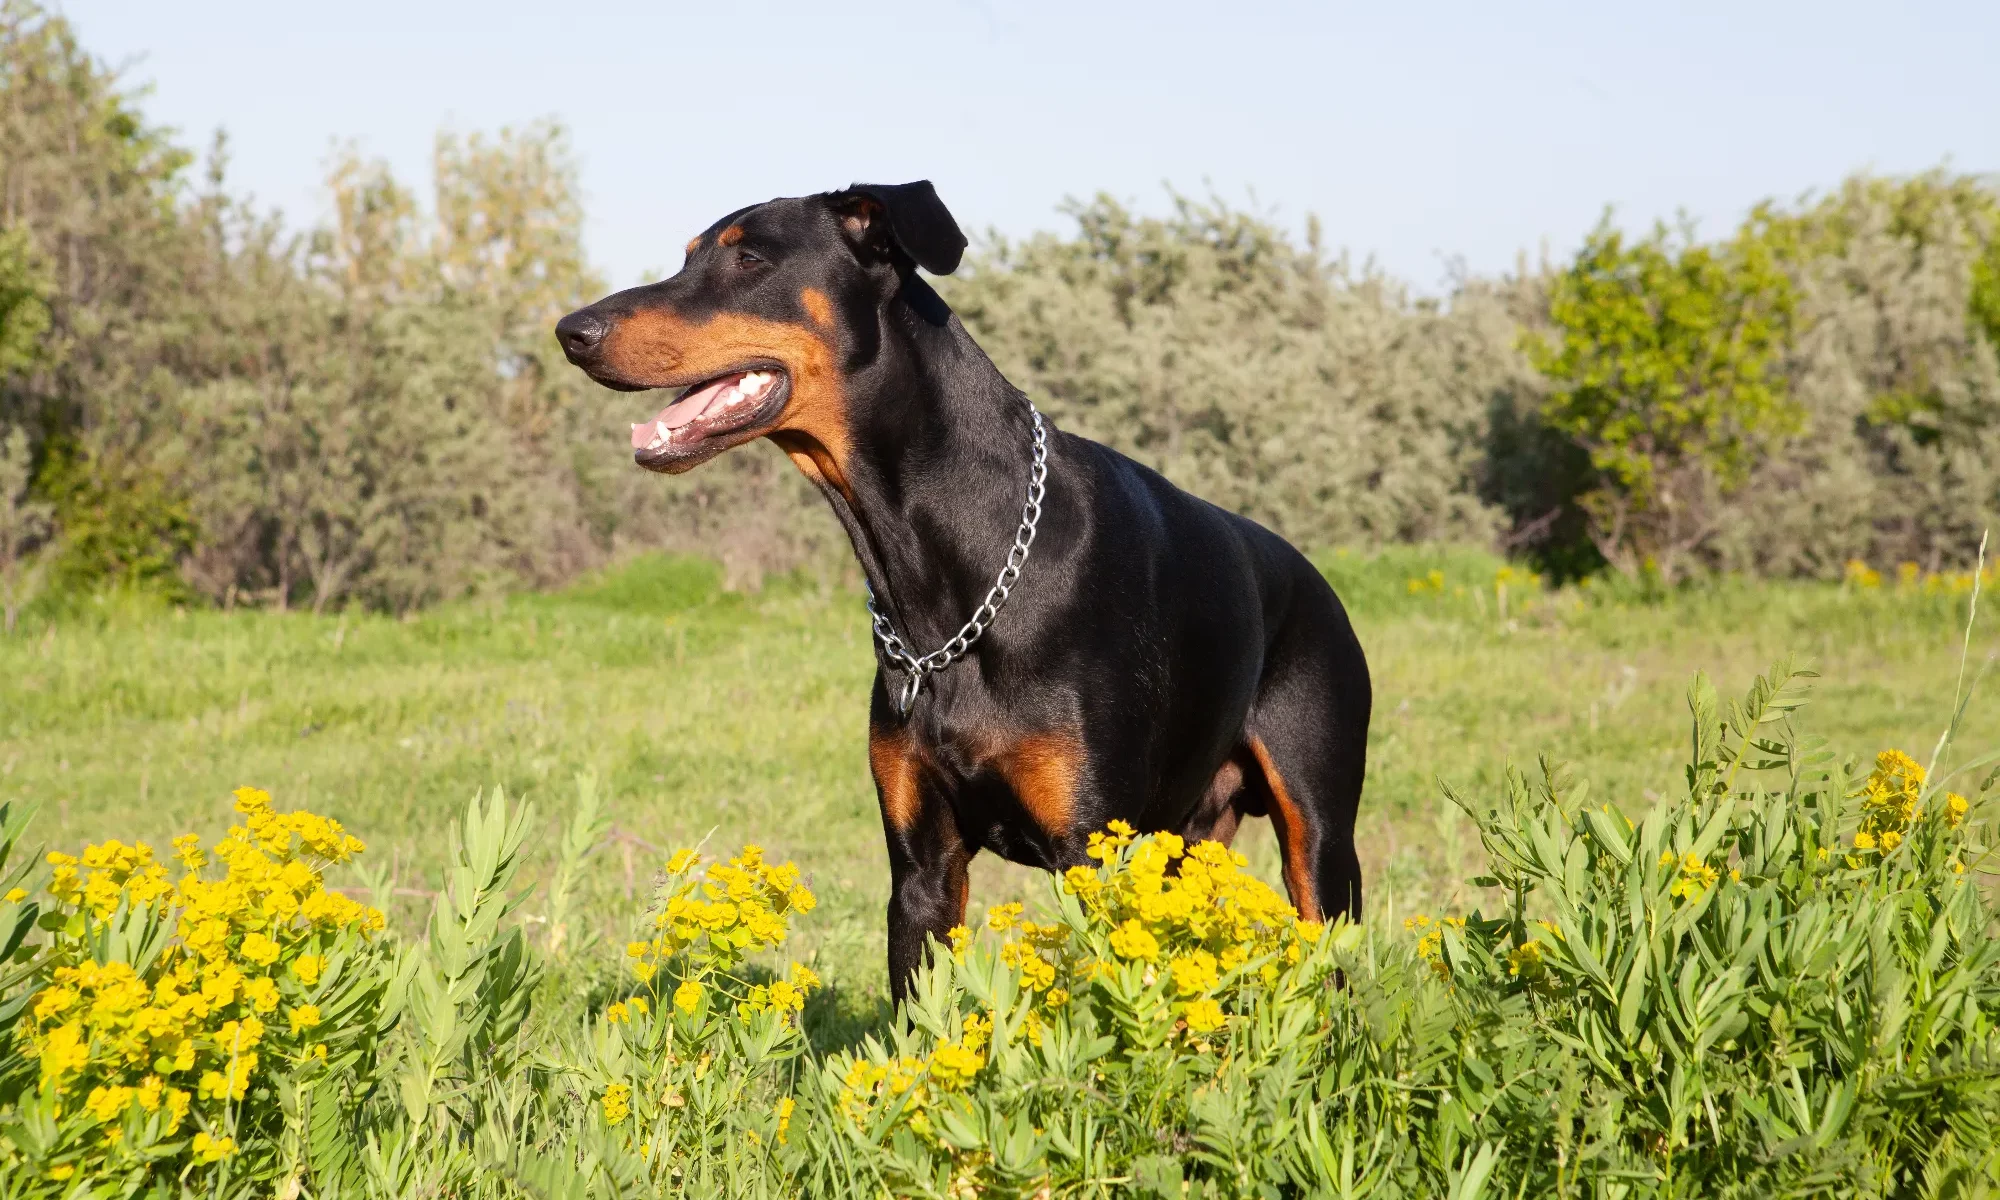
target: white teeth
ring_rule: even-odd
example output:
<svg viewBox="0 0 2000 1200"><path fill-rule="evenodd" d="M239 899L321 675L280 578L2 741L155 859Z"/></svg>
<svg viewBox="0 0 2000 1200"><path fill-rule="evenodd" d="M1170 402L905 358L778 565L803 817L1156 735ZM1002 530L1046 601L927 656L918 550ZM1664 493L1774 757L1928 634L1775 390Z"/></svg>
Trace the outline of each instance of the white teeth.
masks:
<svg viewBox="0 0 2000 1200"><path fill-rule="evenodd" d="M669 438L672 432L670 428L663 419L657 423L656 441L663 441Z"/></svg>

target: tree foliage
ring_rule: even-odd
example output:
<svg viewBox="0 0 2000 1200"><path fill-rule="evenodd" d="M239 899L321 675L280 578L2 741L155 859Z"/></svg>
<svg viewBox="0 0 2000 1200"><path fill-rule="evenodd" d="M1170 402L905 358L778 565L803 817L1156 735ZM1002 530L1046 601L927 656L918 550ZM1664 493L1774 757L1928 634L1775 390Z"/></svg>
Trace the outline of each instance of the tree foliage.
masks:
<svg viewBox="0 0 2000 1200"><path fill-rule="evenodd" d="M1065 428L1100 439L1307 546L1425 541L1491 542L1566 576L1653 562L1667 577L1720 568L1831 577L1851 558L1952 569L2000 513L2000 192L1987 180L1937 172L1903 180L1857 176L1827 195L1764 208L1718 240L1599 227L1573 259L1486 279L1461 275L1430 297L1254 212L1176 195L1164 215L1146 216L1107 196L1070 206L1068 232L986 240L941 288L1000 366ZM427 196L350 147L328 163L329 220L304 228L233 196L220 137L203 163L144 115L142 95L79 45L68 23L27 0L0 0L0 436L19 486L0 543L18 602L31 558L56 598L121 585L226 603L404 609L475 589L555 582L632 547L696 550L720 557L732 586L801 566L850 570L841 532L780 453L757 444L672 481L632 469L621 429L635 412L567 367L548 332L557 315L605 290L586 262L574 159L559 125L440 136Z"/></svg>
<svg viewBox="0 0 2000 1200"><path fill-rule="evenodd" d="M1551 383L1543 414L1552 428L1569 436L1589 452L1603 479L1583 497L1600 552L1629 573L1651 563L1671 578L1680 559L1714 532L1721 497L1739 487L1773 443L1800 427L1802 415L1782 375L1782 359L1797 306L1795 288L1760 216L1728 243L1713 246L1675 238L1663 224L1644 239L1630 240L1606 221L1589 238L1576 259L1549 283L1549 319L1557 332L1554 341L1532 333L1523 342L1533 362Z"/></svg>

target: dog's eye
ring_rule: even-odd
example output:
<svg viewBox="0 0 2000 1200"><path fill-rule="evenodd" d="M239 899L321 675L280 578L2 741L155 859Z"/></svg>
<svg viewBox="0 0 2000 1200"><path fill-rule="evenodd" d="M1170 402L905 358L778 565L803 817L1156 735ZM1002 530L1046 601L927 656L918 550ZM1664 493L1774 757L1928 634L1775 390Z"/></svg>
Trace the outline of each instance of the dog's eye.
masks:
<svg viewBox="0 0 2000 1200"><path fill-rule="evenodd" d="M736 264L739 268L748 269L764 264L766 260L754 252L747 250L738 250Z"/></svg>

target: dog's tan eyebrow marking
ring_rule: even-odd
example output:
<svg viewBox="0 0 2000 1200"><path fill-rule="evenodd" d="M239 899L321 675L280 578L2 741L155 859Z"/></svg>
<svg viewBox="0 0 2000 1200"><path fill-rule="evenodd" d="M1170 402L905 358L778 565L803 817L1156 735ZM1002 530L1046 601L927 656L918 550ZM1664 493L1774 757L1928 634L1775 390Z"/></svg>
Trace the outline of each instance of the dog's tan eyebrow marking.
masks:
<svg viewBox="0 0 2000 1200"><path fill-rule="evenodd" d="M700 247L702 240L701 236L697 235L686 244L685 253L691 254Z"/></svg>
<svg viewBox="0 0 2000 1200"><path fill-rule="evenodd" d="M718 236L717 241L718 245L726 247L735 245L741 241L744 235L742 228L738 225L731 225L723 230Z"/></svg>
<svg viewBox="0 0 2000 1200"><path fill-rule="evenodd" d="M804 287L800 293L800 301L812 321L823 328L831 328L833 323L833 313L832 304L824 292L812 287Z"/></svg>

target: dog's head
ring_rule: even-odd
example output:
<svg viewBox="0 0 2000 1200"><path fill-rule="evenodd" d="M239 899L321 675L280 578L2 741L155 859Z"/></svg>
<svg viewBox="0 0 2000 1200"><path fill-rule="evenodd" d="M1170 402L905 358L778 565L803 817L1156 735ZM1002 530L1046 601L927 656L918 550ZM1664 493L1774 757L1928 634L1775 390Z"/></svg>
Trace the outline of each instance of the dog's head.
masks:
<svg viewBox="0 0 2000 1200"><path fill-rule="evenodd" d="M555 331L567 358L601 384L621 390L678 389L679 397L632 429L631 444L639 466L671 474L685 471L740 443L770 434L810 473L837 476L850 440L848 365L873 358L884 308L902 292L914 265L942 275L956 269L967 241L928 181L897 185L856 185L843 191L773 201L733 212L688 243L685 266L667 281L619 292L562 318Z"/></svg>

